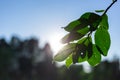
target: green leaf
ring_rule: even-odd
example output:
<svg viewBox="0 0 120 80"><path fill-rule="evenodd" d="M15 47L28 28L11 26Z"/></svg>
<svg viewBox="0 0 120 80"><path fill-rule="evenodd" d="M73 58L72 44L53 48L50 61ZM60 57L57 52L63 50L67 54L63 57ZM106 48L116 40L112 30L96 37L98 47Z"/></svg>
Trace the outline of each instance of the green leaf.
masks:
<svg viewBox="0 0 120 80"><path fill-rule="evenodd" d="M82 44L78 44L77 47L77 51L76 52L81 56L79 57L84 58L86 55L87 50L87 46L83 43Z"/></svg>
<svg viewBox="0 0 120 80"><path fill-rule="evenodd" d="M81 34L76 32L72 32L68 34L61 39L61 41L63 44L68 43L72 41L77 40L83 37L84 35L85 34Z"/></svg>
<svg viewBox="0 0 120 80"><path fill-rule="evenodd" d="M81 34L85 34L84 35L88 33L89 32L89 28L87 27L84 28L77 31L77 32Z"/></svg>
<svg viewBox="0 0 120 80"><path fill-rule="evenodd" d="M101 26L95 33L95 43L100 49L103 53L104 56L107 56L108 51L110 47L111 42L109 32L103 28ZM102 53L101 52L101 54L102 54Z"/></svg>
<svg viewBox="0 0 120 80"><path fill-rule="evenodd" d="M108 30L109 28L108 20L108 16L106 14L102 16L102 21L100 23L100 27L101 25L104 29Z"/></svg>
<svg viewBox="0 0 120 80"><path fill-rule="evenodd" d="M85 37L81 39L77 42L76 52L73 53L73 63L80 62L82 62L88 59L87 58L89 44L92 40L91 37Z"/></svg>
<svg viewBox="0 0 120 80"><path fill-rule="evenodd" d="M76 43L80 44L84 43L87 39L89 37L85 37L81 39Z"/></svg>
<svg viewBox="0 0 120 80"><path fill-rule="evenodd" d="M65 35L61 40L61 44L62 42L64 44L69 42L68 39L70 34Z"/></svg>
<svg viewBox="0 0 120 80"><path fill-rule="evenodd" d="M74 52L76 47L76 43L71 43L66 45L59 51L58 52L55 56L53 60L56 61L61 61L65 60L68 56Z"/></svg>
<svg viewBox="0 0 120 80"><path fill-rule="evenodd" d="M64 29L69 32L75 32L84 28L88 26L89 24L91 27L91 29L95 28L96 29L98 24L96 23L100 23L98 21L100 17L99 15L94 13L88 12L84 14L79 18L79 19L74 21L69 24L68 23L68 27L67 25ZM93 23L94 23L94 24L93 25ZM96 24L97 24L97 25L96 26Z"/></svg>
<svg viewBox="0 0 120 80"><path fill-rule="evenodd" d="M104 10L95 10L95 12L100 13L106 11Z"/></svg>
<svg viewBox="0 0 120 80"><path fill-rule="evenodd" d="M91 13L86 13L82 15L79 19L72 22L68 24L69 25L64 28L64 29L69 32L76 32L76 31L86 27L88 26L88 19Z"/></svg>
<svg viewBox="0 0 120 80"><path fill-rule="evenodd" d="M91 13L90 17L89 18L90 31L95 31L98 27L99 24L101 20L101 16L97 15L99 14Z"/></svg>
<svg viewBox="0 0 120 80"><path fill-rule="evenodd" d="M72 54L67 58L65 64L66 62L66 67L68 68L72 63L73 62L72 59Z"/></svg>
<svg viewBox="0 0 120 80"><path fill-rule="evenodd" d="M84 38L78 41L78 45L79 44L83 43L82 44L84 43L87 48L86 51L87 49L88 54L88 58L90 58L91 57L93 52L92 49L92 38L90 37L84 37Z"/></svg>
<svg viewBox="0 0 120 80"><path fill-rule="evenodd" d="M80 25L80 22L77 20L76 20L72 22L67 25L64 29L69 32L73 30L76 26Z"/></svg>
<svg viewBox="0 0 120 80"><path fill-rule="evenodd" d="M94 22L90 24L90 31L95 31L98 27L101 21L101 18L100 18Z"/></svg>
<svg viewBox="0 0 120 80"><path fill-rule="evenodd" d="M95 66L100 63L101 59L101 55L97 49L95 45L93 45L93 53L92 57L91 57L87 60L88 62L91 66Z"/></svg>
<svg viewBox="0 0 120 80"><path fill-rule="evenodd" d="M88 55L88 60L93 54L93 45L91 41L90 40L87 47Z"/></svg>
<svg viewBox="0 0 120 80"><path fill-rule="evenodd" d="M89 17L88 21L90 25L94 23L98 20L99 20L101 16L97 14L93 13L91 13Z"/></svg>
<svg viewBox="0 0 120 80"><path fill-rule="evenodd" d="M72 55L72 57L73 63L77 63L79 59L79 57L84 58L85 58L87 50L87 48L84 43L80 44L77 44L75 51Z"/></svg>
<svg viewBox="0 0 120 80"><path fill-rule="evenodd" d="M77 31L78 32L71 32L63 37L61 40L61 41L63 44L68 43L72 41L80 39L84 36L89 32L89 28L87 27L86 27L82 29Z"/></svg>
<svg viewBox="0 0 120 80"><path fill-rule="evenodd" d="M74 53L73 51L72 58L73 64L77 63L80 56L78 52L76 50Z"/></svg>
<svg viewBox="0 0 120 80"><path fill-rule="evenodd" d="M96 45L97 50L103 55L104 55L101 49Z"/></svg>
<svg viewBox="0 0 120 80"><path fill-rule="evenodd" d="M80 63L86 61L88 58L86 54L85 57L84 58L80 57L79 56L78 63ZM86 52L87 55L89 53Z"/></svg>
<svg viewBox="0 0 120 80"><path fill-rule="evenodd" d="M84 20L88 20L91 14L91 12L87 12L85 13L81 16L79 20L81 21Z"/></svg>
<svg viewBox="0 0 120 80"><path fill-rule="evenodd" d="M81 39L76 43L80 44L84 43L87 47L91 41L92 43L92 38L90 37L85 37Z"/></svg>

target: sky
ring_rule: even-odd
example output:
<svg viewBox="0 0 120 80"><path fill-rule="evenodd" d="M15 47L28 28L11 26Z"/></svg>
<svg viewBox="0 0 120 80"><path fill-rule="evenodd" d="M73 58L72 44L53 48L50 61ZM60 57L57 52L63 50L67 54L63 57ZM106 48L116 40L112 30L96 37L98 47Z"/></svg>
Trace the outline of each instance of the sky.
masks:
<svg viewBox="0 0 120 80"><path fill-rule="evenodd" d="M42 46L47 42L49 42L50 43L52 48L55 53L59 50L62 45L61 43L60 45L60 40L67 32L63 29L60 27L64 27L69 23L79 18L83 13L88 12L93 12L96 10L102 9L106 9L108 6L112 1L113 0L0 0L0 38L4 38L8 40L9 41L12 36L15 35L22 39L26 39L34 36L38 38L40 43L40 46ZM120 1L118 0L110 9L107 13L109 17L109 29L111 37L111 46L107 57L104 58L107 59L112 59L113 57L114 56L120 58L120 48L119 50L120 42L120 36L119 38L120 32L120 22L119 24L120 18Z"/></svg>

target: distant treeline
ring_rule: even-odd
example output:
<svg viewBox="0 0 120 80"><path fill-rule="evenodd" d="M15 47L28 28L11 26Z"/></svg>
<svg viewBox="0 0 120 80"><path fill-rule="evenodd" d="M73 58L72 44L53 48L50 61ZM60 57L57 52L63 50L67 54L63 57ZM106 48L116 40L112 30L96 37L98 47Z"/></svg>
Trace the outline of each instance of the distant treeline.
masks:
<svg viewBox="0 0 120 80"><path fill-rule="evenodd" d="M111 62L107 61L105 61L95 67L91 67L91 72L89 73L84 72L83 67L82 65L71 65L71 67L69 69L64 65L60 67L56 67L56 63L52 63L52 56L53 54L50 46L49 43L46 43L44 47L42 48L39 47L39 41L35 38L28 39L24 40L20 40L19 38L14 36L14 37L11 38L10 42L6 42L6 40L2 38L1 40L0 38L0 80L116 80L120 79L120 64L118 59L115 60Z"/></svg>

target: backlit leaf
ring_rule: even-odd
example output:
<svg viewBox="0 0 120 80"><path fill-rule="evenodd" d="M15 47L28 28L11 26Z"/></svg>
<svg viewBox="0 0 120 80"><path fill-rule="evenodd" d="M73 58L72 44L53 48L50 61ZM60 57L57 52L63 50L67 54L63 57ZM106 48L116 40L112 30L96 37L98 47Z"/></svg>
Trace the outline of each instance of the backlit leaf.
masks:
<svg viewBox="0 0 120 80"><path fill-rule="evenodd" d="M84 43L87 39L87 37L85 37L81 39L76 43L80 44Z"/></svg>
<svg viewBox="0 0 120 80"><path fill-rule="evenodd" d="M64 29L69 32L73 30L76 26L80 25L80 22L77 20L76 20L72 22L67 25Z"/></svg>
<svg viewBox="0 0 120 80"><path fill-rule="evenodd" d="M90 31L95 31L98 27L99 24L101 20L101 16L97 15L99 14L91 13L90 17L89 18Z"/></svg>
<svg viewBox="0 0 120 80"><path fill-rule="evenodd" d="M89 28L87 27L84 28L77 31L77 32L85 35L86 34L89 32Z"/></svg>
<svg viewBox="0 0 120 80"><path fill-rule="evenodd" d="M88 62L91 66L95 66L100 63L101 59L101 55L97 49L95 45L93 45L93 53L92 57L91 57L87 60Z"/></svg>
<svg viewBox="0 0 120 80"><path fill-rule="evenodd" d="M82 15L79 19L72 22L68 24L69 25L64 28L64 29L69 32L76 32L76 31L86 27L88 26L88 20L91 13L86 13Z"/></svg>
<svg viewBox="0 0 120 80"><path fill-rule="evenodd" d="M59 50L58 52L55 56L53 60L56 61L63 61L64 60L71 54L75 51L76 45L75 43L71 43L66 45L61 49L60 48L60 52Z"/></svg>
<svg viewBox="0 0 120 80"><path fill-rule="evenodd" d="M77 63L79 59L79 57L84 58L86 58L84 57L88 54L86 54L87 48L83 43L81 44L77 44L75 51L72 56L73 62L73 63Z"/></svg>
<svg viewBox="0 0 120 80"><path fill-rule="evenodd" d="M91 41L90 40L87 47L88 55L88 60L93 54L93 45Z"/></svg>
<svg viewBox="0 0 120 80"><path fill-rule="evenodd" d="M93 13L91 13L88 20L90 21L88 21L90 25L94 23L98 20L100 19L100 15Z"/></svg>
<svg viewBox="0 0 120 80"><path fill-rule="evenodd" d="M103 51L103 55L106 56L107 56L108 51L110 47L111 42L109 32L103 28L101 27L96 31L95 36L95 43L100 49L102 53Z"/></svg>
<svg viewBox="0 0 120 80"><path fill-rule="evenodd" d="M79 20L82 21L84 19L88 20L91 14L91 12L87 12L85 13L81 16Z"/></svg>
<svg viewBox="0 0 120 80"><path fill-rule="evenodd" d="M61 44L62 42L63 44L68 43L68 39L70 34L65 35L61 40Z"/></svg>
<svg viewBox="0 0 120 80"><path fill-rule="evenodd" d="M71 65L73 61L72 60L72 54L67 58L65 64L66 62L66 67L69 67Z"/></svg>
<svg viewBox="0 0 120 80"><path fill-rule="evenodd" d="M92 38L90 37L85 37L77 42L79 43L78 44L84 43L87 47L86 51L88 52L88 58L90 58L91 57L93 52L92 49Z"/></svg>
<svg viewBox="0 0 120 80"><path fill-rule="evenodd" d="M86 61L88 58L86 54L85 57L84 58L80 57L79 56L78 63L80 63ZM86 52L87 55L89 53Z"/></svg>
<svg viewBox="0 0 120 80"><path fill-rule="evenodd" d="M108 20L108 16L106 14L102 16L102 19L100 25L101 26L105 29L108 30L109 28Z"/></svg>
<svg viewBox="0 0 120 80"><path fill-rule="evenodd" d="M95 10L95 12L100 13L106 11L104 10Z"/></svg>
<svg viewBox="0 0 120 80"><path fill-rule="evenodd" d="M72 55L72 58L73 64L77 63L80 56L79 53L78 54L76 50Z"/></svg>
<svg viewBox="0 0 120 80"><path fill-rule="evenodd" d="M87 46L83 43L82 44L78 44L77 47L77 51L75 52L79 54L81 58L84 58L86 55L87 50Z"/></svg>
<svg viewBox="0 0 120 80"><path fill-rule="evenodd" d="M84 35L85 34L76 33L78 32L73 32L72 34L72 32L68 34L61 39L61 41L63 44L68 43L72 41L77 40L83 37Z"/></svg>
<svg viewBox="0 0 120 80"><path fill-rule="evenodd" d="M92 38L90 37L85 37L81 39L76 43L80 44L84 43L87 47L89 43L92 42Z"/></svg>

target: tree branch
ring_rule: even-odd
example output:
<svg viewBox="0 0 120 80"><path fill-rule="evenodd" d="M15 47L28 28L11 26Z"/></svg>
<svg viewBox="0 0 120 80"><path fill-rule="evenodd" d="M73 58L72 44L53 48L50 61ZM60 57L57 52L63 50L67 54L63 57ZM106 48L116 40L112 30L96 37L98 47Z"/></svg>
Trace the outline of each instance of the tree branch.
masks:
<svg viewBox="0 0 120 80"><path fill-rule="evenodd" d="M102 15L102 16L106 14L107 12L112 6L116 1L117 3L117 0L114 0L107 8L103 14Z"/></svg>

